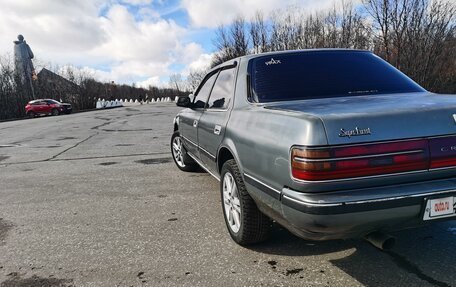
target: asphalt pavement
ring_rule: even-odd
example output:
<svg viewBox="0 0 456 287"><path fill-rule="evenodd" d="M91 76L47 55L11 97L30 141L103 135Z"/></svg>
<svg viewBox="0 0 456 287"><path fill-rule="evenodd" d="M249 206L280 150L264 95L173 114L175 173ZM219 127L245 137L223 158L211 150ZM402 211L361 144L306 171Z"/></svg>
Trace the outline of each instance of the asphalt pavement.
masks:
<svg viewBox="0 0 456 287"><path fill-rule="evenodd" d="M358 286L456 286L456 221L437 223L427 227L395 233L397 244L390 252L382 252L363 240L340 240L324 242L311 242L300 239L276 225L272 237L268 242L246 248L236 245L230 238L223 221L218 182L206 173L186 173L179 171L172 161L169 144L173 118L179 109L171 103L152 104L68 115L0 123L0 286L78 286Z"/></svg>

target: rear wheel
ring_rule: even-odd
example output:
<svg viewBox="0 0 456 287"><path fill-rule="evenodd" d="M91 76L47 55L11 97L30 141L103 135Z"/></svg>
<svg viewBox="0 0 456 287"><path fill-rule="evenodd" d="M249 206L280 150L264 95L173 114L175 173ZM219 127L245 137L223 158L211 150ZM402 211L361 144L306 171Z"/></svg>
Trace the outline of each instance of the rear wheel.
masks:
<svg viewBox="0 0 456 287"><path fill-rule="evenodd" d="M172 136L171 141L171 150L173 158L174 161L178 168L183 171L189 172L198 170L198 165L187 153L183 144L182 138L180 136L179 131L175 131Z"/></svg>
<svg viewBox="0 0 456 287"><path fill-rule="evenodd" d="M59 111L58 110L54 108L53 110L52 108L51 115L54 116L58 116L59 115Z"/></svg>
<svg viewBox="0 0 456 287"><path fill-rule="evenodd" d="M245 185L238 167L235 160L229 160L224 163L222 168L220 185L224 218L229 232L234 241L241 245L246 245L261 242L267 239L270 233L272 225L272 221L258 209L255 203L246 190Z"/></svg>

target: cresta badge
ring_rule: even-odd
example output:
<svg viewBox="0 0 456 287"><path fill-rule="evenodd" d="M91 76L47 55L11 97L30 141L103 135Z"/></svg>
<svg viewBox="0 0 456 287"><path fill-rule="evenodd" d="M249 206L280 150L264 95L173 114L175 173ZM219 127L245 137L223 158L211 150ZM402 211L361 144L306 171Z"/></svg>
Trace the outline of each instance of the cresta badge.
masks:
<svg viewBox="0 0 456 287"><path fill-rule="evenodd" d="M441 147L441 152L445 152L456 151L456 146L444 146L446 147Z"/></svg>

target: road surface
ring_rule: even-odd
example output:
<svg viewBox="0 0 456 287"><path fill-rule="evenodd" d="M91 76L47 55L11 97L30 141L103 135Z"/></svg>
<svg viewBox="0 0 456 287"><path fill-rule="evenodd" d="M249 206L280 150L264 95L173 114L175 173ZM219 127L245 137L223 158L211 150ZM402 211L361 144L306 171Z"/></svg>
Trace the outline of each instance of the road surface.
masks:
<svg viewBox="0 0 456 287"><path fill-rule="evenodd" d="M317 243L299 239L279 227L275 227L272 239L266 243L246 248L236 245L230 238L223 221L218 182L206 173L186 173L178 171L171 159L169 144L173 117L179 109L170 103L153 104L69 115L0 123L0 286L259 286L456 286L456 222L438 223L429 227L396 233L398 245L390 252L381 252L363 240L334 241Z"/></svg>

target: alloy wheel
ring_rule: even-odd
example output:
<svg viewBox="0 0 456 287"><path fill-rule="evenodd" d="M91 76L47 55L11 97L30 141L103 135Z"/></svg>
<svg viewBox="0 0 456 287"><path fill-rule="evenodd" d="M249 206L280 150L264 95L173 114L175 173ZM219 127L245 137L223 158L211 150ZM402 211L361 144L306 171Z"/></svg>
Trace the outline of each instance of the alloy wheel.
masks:
<svg viewBox="0 0 456 287"><path fill-rule="evenodd" d="M172 149L174 158L176 162L179 166L183 168L186 166L184 162L183 151L183 147L181 138L178 136L176 136L173 141L172 144Z"/></svg>
<svg viewBox="0 0 456 287"><path fill-rule="evenodd" d="M241 208L238 190L233 175L229 172L224 174L222 189L223 187L223 192L224 210L229 228L235 233L237 233L241 226Z"/></svg>

